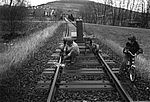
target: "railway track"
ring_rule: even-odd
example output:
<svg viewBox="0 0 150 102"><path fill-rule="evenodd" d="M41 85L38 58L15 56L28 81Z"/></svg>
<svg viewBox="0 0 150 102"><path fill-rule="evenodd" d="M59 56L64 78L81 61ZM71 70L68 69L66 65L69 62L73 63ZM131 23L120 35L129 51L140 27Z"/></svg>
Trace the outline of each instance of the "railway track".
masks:
<svg viewBox="0 0 150 102"><path fill-rule="evenodd" d="M40 62L32 61L28 64L35 64L34 69L32 69L33 65L27 69L23 69L26 73L27 77L25 77L23 81L18 84L23 87L26 92L24 96L20 95L22 99L18 98L17 101L24 102L81 102L102 102L100 101L108 102L112 101L123 102L131 102L135 100L134 102L140 102L139 99L142 102L149 102L147 101L142 101L143 100L149 100L149 96L148 89L143 82L142 90L142 94L136 83L131 83L128 79L123 79L118 75L119 71L118 57L112 54L110 49L104 45L97 39L93 39L93 36L87 36L83 37L83 41L77 41L77 38L75 37L77 24L68 20L66 23L66 32L62 34L66 37L71 36L78 44L80 48L80 54L77 58L77 61L71 65L68 61L63 61L63 59L60 55L61 50L57 48L49 58L49 50L47 50L52 48L48 46L46 50L44 45L43 47L46 51L40 51L39 55L34 58ZM53 43L50 44L55 44L54 48L59 44L56 39L57 44ZM44 57L41 58L41 56L45 56L48 55L48 57L43 60ZM96 48L98 48L98 43L101 48L100 50ZM9 97L7 100L14 102L16 100L9 100ZM60 44L64 43L60 40ZM31 80L32 84L28 84ZM35 72L38 74L34 75L34 73ZM143 90L145 86L146 90ZM50 45L49 41L47 44ZM54 40L52 39L50 42ZM42 73L41 75L41 71L43 71ZM28 71L29 68L29 73Z"/></svg>
<svg viewBox="0 0 150 102"><path fill-rule="evenodd" d="M45 101L50 102L89 102L110 101L132 102L133 101L129 95L125 90L116 76L119 72L119 68L115 68L115 67L110 68L109 66L115 66L116 63L106 54L102 52L98 52L91 42L91 39L87 38L89 39L83 42L77 42L79 46L80 50L80 54L77 58L77 60L74 64L70 64L69 61L62 62L63 59L59 56L61 51L58 48L51 56L52 60L51 58L47 64L51 67L44 70L41 76L42 81L38 81L37 89L43 90L47 90L45 94L47 95L45 99ZM68 28L66 32L68 32L65 36L70 36L69 31L73 31L73 28ZM68 26L73 24L69 24L67 20Z"/></svg>
<svg viewBox="0 0 150 102"><path fill-rule="evenodd" d="M39 98L40 100L42 96L42 101L53 102L95 102L106 101L133 102L133 100L126 90L125 87L126 87L126 83L119 80L118 79L119 68L116 62L116 60L113 60L109 55L104 52L100 51L97 44L93 43L94 39L90 36L83 37L83 41L77 41L75 37L74 36L74 32L76 32L76 29L77 25L73 23L66 19L66 33L62 36L65 37L72 36L72 31L73 33L73 39L78 43L80 51L80 55L77 58L76 62L72 64L69 63L69 61L63 61L63 59L60 55L61 50L60 49L56 49L56 50L51 56L51 60L49 60L47 64L48 64L49 68L45 69L41 75L41 82L40 79L37 85L37 89L42 93ZM60 45L64 42L60 41Z"/></svg>
<svg viewBox="0 0 150 102"><path fill-rule="evenodd" d="M85 51L85 47L83 43L77 43L79 44L81 53L80 54L77 58L77 62L73 64L70 65L69 63L63 63L64 67L60 66L63 64L59 63L57 66L53 81L51 85L50 91L48 97L47 102L84 102L103 101L122 101L129 102L133 101L126 91L124 89L115 75L115 73L118 73L119 68L110 68L108 64L114 64L116 63L112 60L108 58L109 56L103 53L96 53L94 52L92 47L88 47L90 48L86 50L86 54ZM61 61L61 57L59 61L60 63ZM106 58L107 60L104 59Z"/></svg>

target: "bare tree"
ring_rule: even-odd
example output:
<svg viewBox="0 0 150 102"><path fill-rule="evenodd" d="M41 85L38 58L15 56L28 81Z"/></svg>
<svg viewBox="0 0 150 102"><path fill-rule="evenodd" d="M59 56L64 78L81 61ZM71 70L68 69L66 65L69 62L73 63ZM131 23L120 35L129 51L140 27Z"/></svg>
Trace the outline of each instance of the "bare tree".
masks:
<svg viewBox="0 0 150 102"><path fill-rule="evenodd" d="M87 5L85 7L84 13L81 15L84 15L84 19L85 17L87 22L88 21L90 23L96 23L101 21L101 24L110 24L114 25L127 26L127 25L129 22L132 23L131 21L138 21L138 20L143 22L144 21L148 20L149 14L148 14L149 12L146 13L146 11L149 11L150 6L148 4L147 7L148 7L147 10L145 9L147 3L142 0L122 0L118 1L114 0L103 0L103 4L90 3ZM140 11L144 12L143 13L142 15ZM150 1L150 0L147 0L147 2ZM88 7L88 11L86 10ZM143 24L145 24L144 22ZM145 15L146 14L148 15Z"/></svg>
<svg viewBox="0 0 150 102"><path fill-rule="evenodd" d="M5 5L0 8L1 13L0 18L0 20L2 20L6 22L2 24L2 29L6 30L10 32L9 34L5 34L4 36L5 36L4 38L9 40L10 39L13 37L18 36L18 33L16 31L20 30L18 29L23 29L24 26L17 26L19 25L23 25L22 21L26 18L28 13L28 9L25 6L25 2L26 4L25 0L7 0L3 1L7 4L5 7ZM20 22L15 22L18 21Z"/></svg>
<svg viewBox="0 0 150 102"><path fill-rule="evenodd" d="M140 13L136 13L139 11L139 7L140 3L141 0L137 0L135 4L134 11L136 12L133 12L132 20L133 19L134 19L138 21L140 19L138 19L140 15L138 14Z"/></svg>
<svg viewBox="0 0 150 102"><path fill-rule="evenodd" d="M121 27L122 23L122 12L123 14L122 9L122 0L120 0L119 4L118 17L119 24Z"/></svg>
<svg viewBox="0 0 150 102"><path fill-rule="evenodd" d="M146 12L147 10L146 15L145 24L146 22L145 27L148 28L149 24L149 19L150 21L149 17L150 7L150 0L147 0L146 2L147 4L147 8Z"/></svg>
<svg viewBox="0 0 150 102"><path fill-rule="evenodd" d="M148 14L146 8L147 5L146 4L147 2L143 0L141 0L141 15L142 13L141 18L142 27L147 27L148 25L148 21L147 23L148 18Z"/></svg>
<svg viewBox="0 0 150 102"><path fill-rule="evenodd" d="M130 9L129 16L130 17L128 17L131 23L131 20L133 20L133 15L132 17L134 7L135 5L135 0L133 0L130 2L129 11Z"/></svg>
<svg viewBox="0 0 150 102"><path fill-rule="evenodd" d="M115 8L113 7L112 8L112 25L115 25L116 21L116 17L117 13ZM115 0L112 4L112 6L116 6L117 6L117 2L116 4Z"/></svg>
<svg viewBox="0 0 150 102"><path fill-rule="evenodd" d="M107 0L104 0L104 6L105 4L103 11L102 10L103 18L103 24L106 24L106 10L107 4Z"/></svg>
<svg viewBox="0 0 150 102"><path fill-rule="evenodd" d="M1 0L1 2L3 2L5 4L9 5L10 7L13 6L23 6L28 5L29 2L26 0Z"/></svg>
<svg viewBox="0 0 150 102"><path fill-rule="evenodd" d="M93 23L97 23L98 17L98 5L95 3L91 3L92 12L93 18L92 16L93 20Z"/></svg>

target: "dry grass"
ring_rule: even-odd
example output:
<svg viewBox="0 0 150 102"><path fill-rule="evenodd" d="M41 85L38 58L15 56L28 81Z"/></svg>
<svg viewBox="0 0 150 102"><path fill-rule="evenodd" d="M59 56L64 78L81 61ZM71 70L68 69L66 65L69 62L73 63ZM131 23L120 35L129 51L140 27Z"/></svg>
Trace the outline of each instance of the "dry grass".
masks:
<svg viewBox="0 0 150 102"><path fill-rule="evenodd" d="M26 37L23 41L21 40L17 42L6 51L2 53L0 53L0 72L4 72L4 71L8 70L8 68L12 65L13 65L17 63L21 63L25 58L26 60L27 54L28 56L31 52L36 51L37 48L41 46L43 42L45 42L47 38L51 37L53 34L53 33L60 24L60 22L58 23L56 23L45 29L41 31L39 31L35 33L30 36Z"/></svg>
<svg viewBox="0 0 150 102"><path fill-rule="evenodd" d="M150 47L149 43L150 41L150 33L149 35L150 29L133 28L125 27L106 26L105 25L87 24L86 23L85 29L89 32L93 34L98 38L104 43L108 46L112 48L112 50L116 52L120 57L123 57L122 50L125 45L126 41L127 43L127 38L132 35L135 35L141 47L144 51L144 54L140 55L136 58L137 69L141 76L145 79L150 79Z"/></svg>

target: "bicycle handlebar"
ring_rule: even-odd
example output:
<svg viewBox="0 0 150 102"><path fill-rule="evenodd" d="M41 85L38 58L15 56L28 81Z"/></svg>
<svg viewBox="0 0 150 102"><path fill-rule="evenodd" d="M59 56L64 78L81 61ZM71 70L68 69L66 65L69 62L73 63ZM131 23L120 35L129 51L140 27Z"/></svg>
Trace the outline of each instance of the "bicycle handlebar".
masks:
<svg viewBox="0 0 150 102"><path fill-rule="evenodd" d="M131 51L128 50L125 50L125 53L129 53L131 56L136 57L137 56L136 52L134 55Z"/></svg>
<svg viewBox="0 0 150 102"><path fill-rule="evenodd" d="M132 52L128 51L128 54L129 52L131 56L136 57L137 54L135 53L136 54L132 54Z"/></svg>

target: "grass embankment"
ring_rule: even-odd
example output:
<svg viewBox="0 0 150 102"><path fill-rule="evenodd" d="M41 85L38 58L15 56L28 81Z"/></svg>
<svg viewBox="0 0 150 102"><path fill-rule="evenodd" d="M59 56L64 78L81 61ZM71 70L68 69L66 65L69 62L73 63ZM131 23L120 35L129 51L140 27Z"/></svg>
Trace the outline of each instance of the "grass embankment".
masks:
<svg viewBox="0 0 150 102"><path fill-rule="evenodd" d="M58 48L59 42L63 39L61 39L63 35L63 30L64 32L65 28L64 24L55 24L50 27L44 30L34 34L35 36L32 37L32 39L28 40L28 42L25 48L26 49L25 51L29 50L28 51L27 55L23 54L24 59L22 63L20 64L17 63L17 64L10 67L11 70L8 72L8 76L7 77L3 77L0 81L0 96L1 102L42 102L46 99L43 94L47 94L47 90L43 91L45 92L41 92L41 91L36 89L36 85L39 80L40 80L41 76L40 76L44 69L46 68L50 68L50 65L47 65L47 62L51 59L52 59L51 55L55 50L57 46ZM22 46L20 49L24 49ZM10 74L13 74L11 77ZM20 60L19 63L21 62ZM45 98L40 98L43 97ZM31 51L32 49L32 53Z"/></svg>
<svg viewBox="0 0 150 102"><path fill-rule="evenodd" d="M24 38L29 36L35 32L42 30L47 27L53 25L54 21L37 21L27 20L29 21L25 21L19 22L21 21L16 21L14 24L14 32L12 33L10 32L9 23L8 23L5 21L2 22L0 21L1 22L0 27L0 53L1 53L8 49L9 45L11 45L15 43L16 42L18 42L18 40L24 40Z"/></svg>
<svg viewBox="0 0 150 102"><path fill-rule="evenodd" d="M125 45L125 44L128 40L126 39L132 35L136 36L137 40L139 43L141 48L143 48L144 52L144 54L140 55L136 58L136 62L138 71L142 74L139 74L145 79L150 79L150 47L149 43L150 41L150 29L133 28L125 27L108 26L104 25L88 24L86 24L85 29L92 34L93 34L105 44L109 47L121 57L123 57L123 55L122 50Z"/></svg>
<svg viewBox="0 0 150 102"><path fill-rule="evenodd" d="M17 42L12 46L8 48L8 50L2 53L0 53L0 72L3 72L9 69L9 67L17 63L21 63L25 58L26 60L27 55L34 51L36 51L37 48L41 46L42 46L43 42L45 42L47 38L51 37L56 28L61 24L59 23L55 23L53 24L49 27L45 28L45 29L34 33L29 36L25 37L25 38L20 40Z"/></svg>
<svg viewBox="0 0 150 102"><path fill-rule="evenodd" d="M15 21L13 22L13 26L14 27L10 27L10 23L9 23L6 21L0 21L1 22L0 27L0 37L3 37L9 40L10 39L6 37L9 36L11 36L10 33L11 30L9 29L13 28L14 33L16 33L13 35L18 34L19 37L28 35L35 32L43 29L47 26L49 26L49 24L53 23L53 21L49 22L49 21L46 22L42 21L28 20L24 21Z"/></svg>

